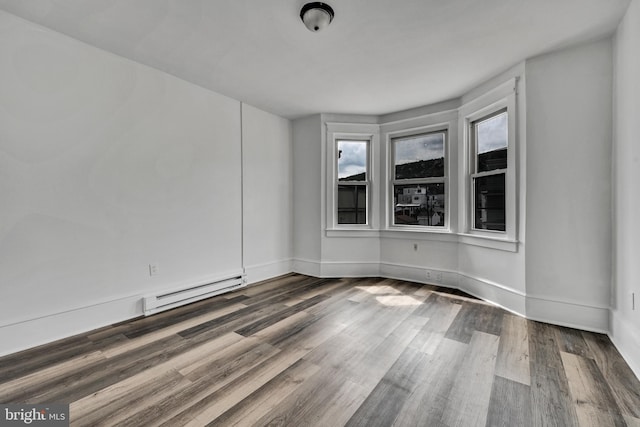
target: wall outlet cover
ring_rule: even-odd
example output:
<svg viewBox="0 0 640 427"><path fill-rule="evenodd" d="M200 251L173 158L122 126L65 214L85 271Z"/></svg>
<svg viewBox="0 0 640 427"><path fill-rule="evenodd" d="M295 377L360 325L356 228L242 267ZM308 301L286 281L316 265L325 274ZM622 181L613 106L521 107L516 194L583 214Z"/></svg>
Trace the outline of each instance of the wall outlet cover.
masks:
<svg viewBox="0 0 640 427"><path fill-rule="evenodd" d="M159 274L159 265L156 263L153 263L149 264L149 272L150 276L154 276Z"/></svg>

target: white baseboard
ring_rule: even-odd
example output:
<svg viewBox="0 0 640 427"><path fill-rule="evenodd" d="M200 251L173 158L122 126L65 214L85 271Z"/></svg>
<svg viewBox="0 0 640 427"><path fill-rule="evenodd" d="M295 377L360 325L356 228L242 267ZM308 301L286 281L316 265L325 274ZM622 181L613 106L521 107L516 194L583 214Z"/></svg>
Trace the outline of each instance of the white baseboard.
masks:
<svg viewBox="0 0 640 427"><path fill-rule="evenodd" d="M305 259L298 259L293 259L292 265L293 264L292 268L293 272L305 275L316 277L322 277L322 263L318 261Z"/></svg>
<svg viewBox="0 0 640 427"><path fill-rule="evenodd" d="M380 275L380 264L377 262L321 262L321 277L325 278L344 277L376 277Z"/></svg>
<svg viewBox="0 0 640 427"><path fill-rule="evenodd" d="M413 281L420 283L436 285L457 289L501 307L520 316L524 316L525 310L525 295L521 292L493 282L454 271L427 267L387 263L382 263L380 268L382 277ZM427 272L431 274L427 278Z"/></svg>
<svg viewBox="0 0 640 427"><path fill-rule="evenodd" d="M43 315L39 317L22 319L0 326L0 356L17 352L23 350L52 342L140 316L144 315L143 302L144 294L122 296L112 300L96 302L83 307L73 308L62 312ZM243 274L241 269L212 276L204 277L178 282L156 292L173 291L191 286L222 280L234 275L239 276Z"/></svg>
<svg viewBox="0 0 640 427"><path fill-rule="evenodd" d="M376 277L380 275L380 264L377 262L325 262L303 259L293 259L293 272L320 278L347 277Z"/></svg>
<svg viewBox="0 0 640 427"><path fill-rule="evenodd" d="M459 277L459 289L485 301L490 302L506 310L523 317L526 317L526 294L520 291L488 280L464 273L458 273Z"/></svg>
<svg viewBox="0 0 640 427"><path fill-rule="evenodd" d="M633 329L631 322L619 315L616 311L612 310L610 320L610 331L608 335L613 343L632 370L637 378L640 379L640 331L637 327Z"/></svg>
<svg viewBox="0 0 640 427"><path fill-rule="evenodd" d="M527 295L523 292L495 282L466 273L428 267L392 263L322 262L296 259L294 263L294 272L319 277L356 277L377 276L435 285L458 289L483 300L490 302L506 310L523 317L552 324L602 333L609 332L609 309L605 307L598 307ZM427 278L427 271L431 273Z"/></svg>
<svg viewBox="0 0 640 427"><path fill-rule="evenodd" d="M492 303L520 316L530 319L558 325L601 333L607 333L609 329L609 309L605 307L597 307L572 303L527 295L523 292L494 282L465 273L426 267L386 263L380 263L380 276L448 287L455 288L488 302ZM432 278L427 279L426 274L429 270Z"/></svg>
<svg viewBox="0 0 640 427"><path fill-rule="evenodd" d="M141 299L138 295L128 297L69 311L20 322L0 327L0 356L6 355L96 329L139 316L143 314Z"/></svg>
<svg viewBox="0 0 640 427"><path fill-rule="evenodd" d="M245 276L247 284L251 284L272 278L284 275L292 272L293 263L293 259L285 259L266 263L248 266L245 267Z"/></svg>
<svg viewBox="0 0 640 427"><path fill-rule="evenodd" d="M381 277L412 281L414 282L442 286L456 289L459 287L458 278L458 273L453 271L426 267L392 263L380 263L380 275ZM427 270L431 273L429 278L427 275Z"/></svg>
<svg viewBox="0 0 640 427"><path fill-rule="evenodd" d="M553 300L549 298L527 295L526 300L526 317L529 319L557 325L600 333L608 333L609 329L609 309L605 307L598 307L563 301Z"/></svg>

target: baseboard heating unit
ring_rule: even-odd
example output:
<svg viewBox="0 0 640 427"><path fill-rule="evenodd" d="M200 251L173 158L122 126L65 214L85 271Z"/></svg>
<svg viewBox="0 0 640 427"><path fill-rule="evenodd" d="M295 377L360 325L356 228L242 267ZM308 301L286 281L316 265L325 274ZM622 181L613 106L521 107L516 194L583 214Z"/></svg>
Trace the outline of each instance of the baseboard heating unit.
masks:
<svg viewBox="0 0 640 427"><path fill-rule="evenodd" d="M158 294L143 297L143 305L144 315L146 316L204 299L241 288L246 287L246 282L241 274L239 275L209 282L198 284L183 288L168 291Z"/></svg>

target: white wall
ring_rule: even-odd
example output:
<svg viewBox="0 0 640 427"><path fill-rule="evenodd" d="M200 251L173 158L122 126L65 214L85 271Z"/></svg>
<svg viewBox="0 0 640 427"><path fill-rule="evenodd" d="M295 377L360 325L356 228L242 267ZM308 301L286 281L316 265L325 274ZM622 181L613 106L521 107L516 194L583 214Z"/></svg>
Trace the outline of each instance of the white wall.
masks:
<svg viewBox="0 0 640 427"><path fill-rule="evenodd" d="M614 225L614 260L613 264L614 290L612 301L611 336L614 342L636 373L640 378L640 265L638 261L640 257L640 144L638 140L638 120L640 116L640 40L640 0L633 0L616 33L614 64L615 75L614 132ZM635 310L631 310L631 293L635 293Z"/></svg>
<svg viewBox="0 0 640 427"><path fill-rule="evenodd" d="M527 242L526 271L527 315L532 318L604 331L608 330L608 313L611 277L611 152L612 118L611 110L612 90L612 46L610 38L533 58L526 61L527 123L527 222L526 226Z"/></svg>
<svg viewBox="0 0 640 427"><path fill-rule="evenodd" d="M290 271L292 223L290 122L245 105L241 130L241 103L7 14L0 11L0 198L0 355L140 315L142 295L242 273L242 234L249 281ZM245 133L246 157L241 161L241 133ZM151 278L148 265L156 262L160 272ZM242 164L246 196L242 202ZM246 230L242 233L243 205Z"/></svg>
<svg viewBox="0 0 640 427"><path fill-rule="evenodd" d="M423 240L416 236L406 236L405 238L387 237L381 239L380 259L381 265L381 276L399 278L425 283L439 284L459 288L458 267L458 250L459 246L457 242ZM427 270L431 272L430 278L427 274ZM441 279L438 274L442 275Z"/></svg>
<svg viewBox="0 0 640 427"><path fill-rule="evenodd" d="M321 223L321 139L321 115L315 115L295 120L292 125L293 137L293 207L294 217L293 224L294 270L302 273L320 276L321 245L320 241L323 230Z"/></svg>
<svg viewBox="0 0 640 427"><path fill-rule="evenodd" d="M524 244L519 243L517 252L506 251L474 245L460 244L458 251L458 270L462 276L460 288L474 295L497 304L507 309L523 315L527 314L525 307L525 298L524 265L525 261L524 250Z"/></svg>
<svg viewBox="0 0 640 427"><path fill-rule="evenodd" d="M242 124L243 200L243 260L248 282L251 283L291 272L293 218L292 205L292 138L290 121L245 104L242 104Z"/></svg>

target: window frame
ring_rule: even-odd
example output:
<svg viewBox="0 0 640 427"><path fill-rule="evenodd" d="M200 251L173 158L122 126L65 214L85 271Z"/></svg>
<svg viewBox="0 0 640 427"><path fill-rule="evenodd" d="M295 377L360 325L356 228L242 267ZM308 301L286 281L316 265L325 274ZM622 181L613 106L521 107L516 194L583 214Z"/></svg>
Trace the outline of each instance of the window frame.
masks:
<svg viewBox="0 0 640 427"><path fill-rule="evenodd" d="M389 182L388 197L389 203L387 204L388 218L388 229L396 231L441 232L450 232L450 217L451 213L449 168L450 154L449 148L450 142L450 127L448 123L440 123L438 124L393 132L389 132L387 136L388 140L389 153L388 184ZM396 179L395 174L395 144L397 140L404 138L408 138L440 133L444 133L444 139L443 153L444 157L444 177L411 178L407 179ZM426 184L437 184L439 183L444 184L444 198L445 208L443 226L438 226L407 224L395 224L395 185Z"/></svg>
<svg viewBox="0 0 640 427"><path fill-rule="evenodd" d="M322 203L324 214L323 223L326 237L375 237L379 235L379 191L377 181L379 170L377 158L379 147L379 125L371 123L354 123L325 121L323 140L326 148L322 150L323 178L322 192L325 196ZM367 154L367 180L368 184L367 199L367 219L366 224L338 224L337 205L338 187L337 140L368 141Z"/></svg>
<svg viewBox="0 0 640 427"><path fill-rule="evenodd" d="M472 238L477 237L487 239L517 242L517 191L518 185L516 172L517 168L517 130L516 89L517 79L511 79L494 90L466 104L460 108L460 124L463 137L463 163L461 181L463 183L461 199L462 206L459 219L461 226L462 235ZM474 124L498 115L505 111L507 115L507 168L477 172L477 151ZM475 182L477 178L499 175L504 173L505 181L505 230L491 230L475 228Z"/></svg>

